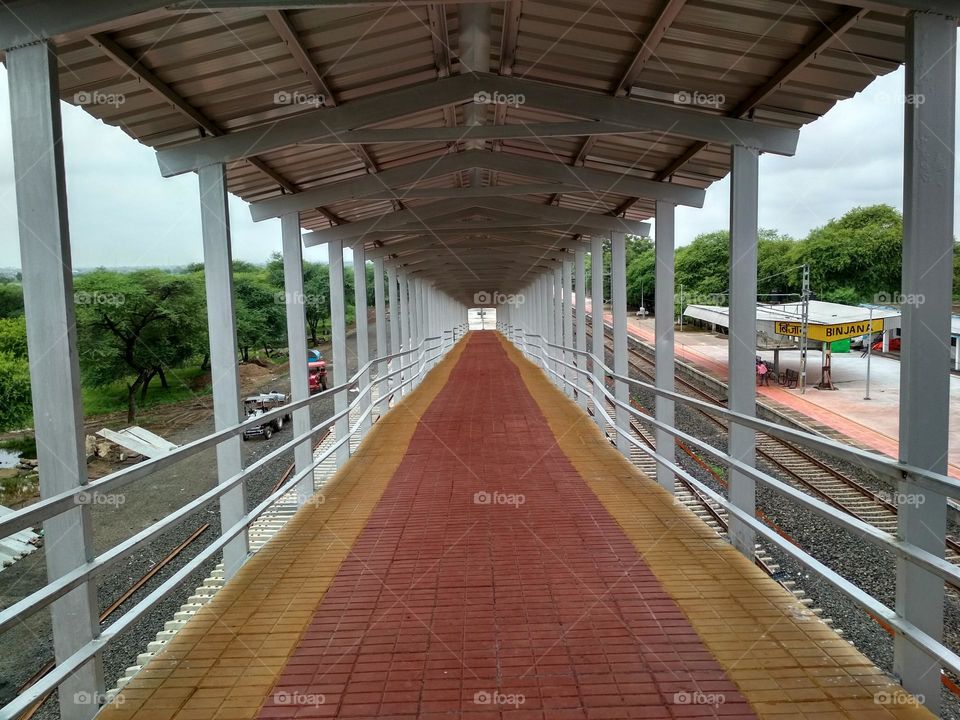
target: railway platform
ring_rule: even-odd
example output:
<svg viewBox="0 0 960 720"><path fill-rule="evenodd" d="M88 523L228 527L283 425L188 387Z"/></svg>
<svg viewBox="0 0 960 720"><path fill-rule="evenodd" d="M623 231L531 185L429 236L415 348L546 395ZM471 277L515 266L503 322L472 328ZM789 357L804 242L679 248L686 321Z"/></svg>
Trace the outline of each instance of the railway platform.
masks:
<svg viewBox="0 0 960 720"><path fill-rule="evenodd" d="M835 632L615 450L586 413L497 332L471 332L406 396L374 426L351 458L98 715L108 720L185 720L207 718L508 718L546 720L624 718L925 718L934 716Z"/></svg>
<svg viewBox="0 0 960 720"><path fill-rule="evenodd" d="M811 423L836 430L847 440L895 459L899 456L900 361L892 357L877 356L873 358L871 400L864 400L866 362L857 352L846 355L835 355L833 362L842 380L837 383L839 393L811 388L804 396L797 390L774 384L757 387L759 399L774 408L807 419ZM729 375L727 363L728 339L708 333L695 331L675 334L675 351L677 360L688 364L722 382L727 382ZM960 385L960 377L953 375L949 379L951 429L949 436L947 475L960 480L960 429ZM652 318L641 319L630 317L626 328L632 337L649 344L653 344L655 335ZM786 352L781 360L783 367L799 370L799 357ZM819 377L821 353L811 352L810 377ZM772 351L757 351L759 355L772 362ZM605 322L611 323L612 314L605 311Z"/></svg>

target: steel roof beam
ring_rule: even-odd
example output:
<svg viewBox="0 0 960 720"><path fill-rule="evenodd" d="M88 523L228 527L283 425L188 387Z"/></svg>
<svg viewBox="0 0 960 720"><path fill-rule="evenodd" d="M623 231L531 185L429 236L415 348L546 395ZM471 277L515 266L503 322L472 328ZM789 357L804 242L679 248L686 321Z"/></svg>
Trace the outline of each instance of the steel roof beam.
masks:
<svg viewBox="0 0 960 720"><path fill-rule="evenodd" d="M368 259L400 257L410 253L428 249L436 250L441 249L455 250L492 249L538 248L542 250L559 250L567 248L571 245L570 241L545 237L539 238L537 242L493 239L460 241L452 240L446 242L439 238L431 236L420 237L402 241L386 246L367 251Z"/></svg>
<svg viewBox="0 0 960 720"><path fill-rule="evenodd" d="M469 217L474 214L494 219L494 228L505 221L510 226L565 225L632 233L638 235L646 235L650 224L579 211L548 207L513 199L500 198L493 200L486 198L475 198L468 200L445 200L352 223L347 223L330 229L314 231L304 236L304 242L308 247L336 240L362 237L369 232L395 230L399 232L408 224L430 230L431 224L448 229L449 217ZM467 230L484 227L485 222L456 226ZM425 223L429 219L435 223Z"/></svg>
<svg viewBox="0 0 960 720"><path fill-rule="evenodd" d="M667 0L660 12L654 20L649 30L640 42L640 46L625 70L623 76L613 89L612 95L617 96L628 95L637 78L651 58L655 56L656 51L670 27L686 3L686 0ZM573 165L583 165L599 138L596 134L586 138L580 148L574 161ZM550 204L555 204L559 202L561 196L557 195L550 199Z"/></svg>
<svg viewBox="0 0 960 720"><path fill-rule="evenodd" d="M624 132L649 130L717 143L752 147L762 151L790 155L795 152L799 134L797 130L736 119L717 117L694 110L627 98L615 98L516 77L507 77L485 73L470 73L362 98L334 108L320 109L234 132L226 136L196 141L158 151L157 155L162 175L169 176L185 173L208 164L231 161L323 137L335 137L341 132L452 104L472 102L476 93L483 92L522 96L530 106L566 114L577 108L576 113L589 119L625 125Z"/></svg>
<svg viewBox="0 0 960 720"><path fill-rule="evenodd" d="M563 122L533 123L502 125L443 126L400 128L365 128L350 130L297 144L326 146L356 143L374 144L388 144L422 142L455 142L464 140L509 139L576 136L589 134L611 135L646 134L650 131L638 129L632 126L613 122L572 120Z"/></svg>
<svg viewBox="0 0 960 720"><path fill-rule="evenodd" d="M746 116L763 102L772 94L782 88L794 74L805 67L840 36L861 19L868 11L857 7L846 7L835 20L825 27L799 52L789 60L766 82L755 90L750 97L740 104L730 113L730 117L741 118ZM660 180L665 180L671 177L682 167L708 145L704 142L699 142L694 144L656 176ZM624 204L620 210L625 212L636 200Z"/></svg>
<svg viewBox="0 0 960 720"><path fill-rule="evenodd" d="M315 92L322 96L324 105L328 107L335 107L338 103L336 95L320 73L304 47L297 31L285 11L279 10L266 11L266 17L285 44L296 62L306 76ZM378 165L363 144L348 144L348 148L370 172L375 173L379 171ZM396 209L403 209L398 200L394 202Z"/></svg>
<svg viewBox="0 0 960 720"><path fill-rule="evenodd" d="M133 57L127 50L105 33L99 33L87 36L87 41L101 50L128 73L162 96L177 110L212 136L222 137L225 133L218 125L197 110L162 80L139 59ZM297 185L284 177L260 158L250 155L245 160L289 193L297 193L300 189ZM318 205L311 205L310 209L315 209L323 215L332 223L340 224L344 221L333 212Z"/></svg>
<svg viewBox="0 0 960 720"><path fill-rule="evenodd" d="M504 153L493 153L481 151L468 151L426 159L383 171L375 176L363 176L302 191L296 194L271 198L252 203L250 207L252 219L258 221L280 216L284 214L342 200L365 198L394 189L399 198L407 197L408 193L402 186L454 172L479 167L523 176L543 181L574 184L583 187L580 192L601 194L609 192L666 201L679 205L703 207L705 193L702 189L650 180L603 170L569 167L555 161L527 157Z"/></svg>

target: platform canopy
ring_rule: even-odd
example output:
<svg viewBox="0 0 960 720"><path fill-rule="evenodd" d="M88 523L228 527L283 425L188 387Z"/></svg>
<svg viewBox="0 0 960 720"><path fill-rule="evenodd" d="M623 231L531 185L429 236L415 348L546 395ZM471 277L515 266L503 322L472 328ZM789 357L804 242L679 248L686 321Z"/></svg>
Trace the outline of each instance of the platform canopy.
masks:
<svg viewBox="0 0 960 720"><path fill-rule="evenodd" d="M807 314L807 336L810 340L827 342L857 337L873 332L889 331L900 326L901 311L897 308L883 305L848 305L815 300L809 300ZM793 339L803 336L803 304L798 302L772 305L759 303L757 310L758 349L795 346ZM684 311L684 316L710 323L718 327L729 328L729 307L698 305L688 305Z"/></svg>
<svg viewBox="0 0 960 720"><path fill-rule="evenodd" d="M732 145L791 156L801 128L905 61L905 20L909 10L955 11L953 0L727 1L660 0L456 2L364 0L210 0L206 2L33 0L6 3L0 11L0 49L48 39L58 55L60 96L158 151L159 169L168 176L226 163L229 190L250 203L256 221L297 212L309 245L342 238L466 298L479 290L517 291L533 273L551 269L588 236L616 232L643 234L658 201L701 207L705 188L729 172Z"/></svg>

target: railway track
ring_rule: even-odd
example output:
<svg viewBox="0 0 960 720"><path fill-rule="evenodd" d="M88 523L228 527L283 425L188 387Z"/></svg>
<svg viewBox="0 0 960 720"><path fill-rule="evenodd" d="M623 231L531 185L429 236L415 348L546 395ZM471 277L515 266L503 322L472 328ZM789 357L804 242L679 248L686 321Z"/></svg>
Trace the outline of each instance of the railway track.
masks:
<svg viewBox="0 0 960 720"><path fill-rule="evenodd" d="M795 487L885 532L895 535L897 528L897 509L895 504L878 492L818 458L793 443L758 432L756 436L756 450L758 458L775 470L777 475ZM632 346L628 350L628 364L633 376L655 384L653 372L654 360L646 353ZM720 406L726 406L726 399L714 395L675 373L677 391ZM945 559L960 566L960 542L948 535L945 550ZM726 433L728 423L698 408L691 408L709 423ZM612 339L605 333L605 348L612 353ZM678 445L692 456L691 452L678 440ZM960 586L949 584L959 591Z"/></svg>
<svg viewBox="0 0 960 720"><path fill-rule="evenodd" d="M728 531L728 512L682 477L674 477L674 496L676 501L691 511L703 522L720 536L725 536ZM822 609L814 606L814 601L806 595L805 591L797 587L795 581L781 576L780 567L761 545L756 544L754 560L757 566L791 593L806 608L806 612L821 618L825 624L833 626L833 619L823 616ZM630 446L630 461L650 477L654 477L656 470L656 460L635 446ZM726 480L713 468L706 463L689 448L681 443L681 449L713 476L718 483L726 487ZM631 419L631 428L636 436L652 450L655 446L655 441L651 432ZM780 534L791 538L761 513L757 514ZM613 404L606 400L605 404L607 415L612 418L615 412ZM615 430L608 422L606 429L609 438L614 442ZM643 412L650 412L634 399L630 403ZM843 630L834 628L838 635L843 635ZM591 412L595 411L591 404Z"/></svg>

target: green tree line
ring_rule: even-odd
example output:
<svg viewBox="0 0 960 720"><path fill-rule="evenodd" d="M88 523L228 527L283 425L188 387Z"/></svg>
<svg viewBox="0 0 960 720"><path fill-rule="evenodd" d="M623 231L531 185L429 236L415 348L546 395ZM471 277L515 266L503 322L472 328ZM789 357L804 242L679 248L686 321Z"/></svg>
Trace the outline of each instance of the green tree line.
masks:
<svg viewBox="0 0 960 720"><path fill-rule="evenodd" d="M802 265L809 265L812 291L817 299L850 304L870 302L891 303L901 292L903 220L898 210L886 205L854 208L841 217L812 230L805 238L796 239L775 230L764 229L759 232L758 253L758 297L762 302L787 302L799 299L802 285ZM675 313L682 289L683 304L707 304L726 305L729 291L729 231L721 230L699 235L690 243L675 250ZM627 303L632 308L644 307L655 312L655 253L653 240L629 236L626 249L627 267ZM955 246L953 261L953 296L960 302L960 255ZM605 250L604 297L609 300L609 251Z"/></svg>
<svg viewBox="0 0 960 720"><path fill-rule="evenodd" d="M169 389L168 373L193 365L202 372L209 364L204 268L200 262L177 272L153 269L124 272L102 269L76 276L74 286L78 349L83 387L108 390L122 384L128 422L135 422L138 408L144 406L155 383ZM287 332L282 257L274 253L264 267L236 260L233 265L238 360L248 361L257 354L269 356L287 344ZM30 384L22 290L18 279L0 283L0 430L27 426L31 418ZM312 345L324 341L329 327L329 268L327 264L305 262L303 267L304 295L291 300L304 303L307 332ZM354 269L348 266L343 269L348 323L354 315ZM373 269L366 265L368 306L374 303Z"/></svg>

